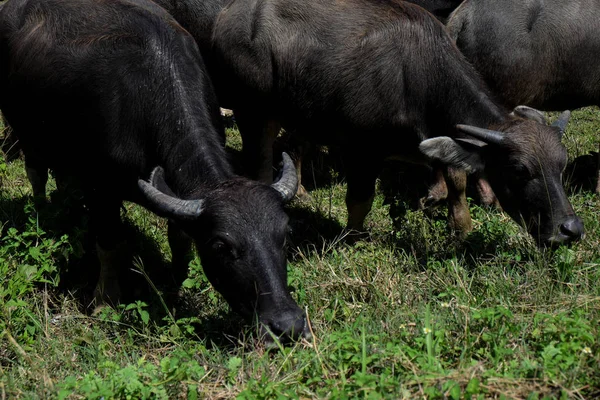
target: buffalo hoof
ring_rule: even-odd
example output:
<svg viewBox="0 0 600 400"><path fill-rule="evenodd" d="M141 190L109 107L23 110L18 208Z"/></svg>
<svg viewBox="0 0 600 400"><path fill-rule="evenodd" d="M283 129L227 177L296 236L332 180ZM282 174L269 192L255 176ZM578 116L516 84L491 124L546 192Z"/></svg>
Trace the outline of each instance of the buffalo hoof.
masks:
<svg viewBox="0 0 600 400"><path fill-rule="evenodd" d="M363 230L349 229L347 228L343 233L342 239L346 244L353 245L358 242L368 240L370 236L369 232Z"/></svg>
<svg viewBox="0 0 600 400"><path fill-rule="evenodd" d="M436 194L434 194L430 193L427 197L423 197L419 199L418 206L419 210L424 210L436 207L446 199L446 197L441 197Z"/></svg>
<svg viewBox="0 0 600 400"><path fill-rule="evenodd" d="M96 308L100 307L104 305L116 305L119 303L121 296L121 291L118 282L108 282L102 286L99 282L94 291L94 303Z"/></svg>

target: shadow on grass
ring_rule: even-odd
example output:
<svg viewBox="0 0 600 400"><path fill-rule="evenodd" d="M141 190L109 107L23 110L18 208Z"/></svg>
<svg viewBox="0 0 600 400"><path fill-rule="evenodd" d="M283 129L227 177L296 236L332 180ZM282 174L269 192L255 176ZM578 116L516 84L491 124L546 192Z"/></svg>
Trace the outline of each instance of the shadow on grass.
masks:
<svg viewBox="0 0 600 400"><path fill-rule="evenodd" d="M80 201L70 195L65 195L56 191L50 192L50 202L39 204L35 209L30 195L12 198L4 195L0 190L0 214L4 222L2 233L13 227L22 232L36 225L43 231L43 238L58 240L66 233L73 251L63 259L55 260L58 269L59 285L53 291L55 295L62 294L75 299L80 312L90 315L93 311L93 293L99 275L100 267L95 246L95 239L88 229L88 218L85 208ZM121 304L129 304L139 300L149 305L147 309L153 322L160 326L166 323L168 312L175 313L178 317L197 317L203 310L199 310L198 303L193 307L186 297L180 295L180 287L176 281L170 264L154 239L140 230L129 218L125 217L123 221L123 231L132 255L139 257L147 278L141 274L132 259L131 267L121 270L120 282L122 290ZM231 345L231 338L239 336L243 327L247 325L237 315L227 311L204 310L208 315L198 323L198 337L216 345ZM158 292L147 281L152 281ZM40 290L44 289L45 284L40 284Z"/></svg>
<svg viewBox="0 0 600 400"><path fill-rule="evenodd" d="M564 175L567 188L572 192L594 192L596 187L597 175L599 158L597 152L591 152L588 154L582 155L576 158L568 164L563 175Z"/></svg>
<svg viewBox="0 0 600 400"><path fill-rule="evenodd" d="M300 253L307 255L315 253L321 255L326 252L326 248L343 237L344 233L344 228L338 221L328 217L318 212L296 207L291 207L287 212L290 218L290 225L291 231L288 238L289 248L295 250L291 250L289 255L292 259Z"/></svg>

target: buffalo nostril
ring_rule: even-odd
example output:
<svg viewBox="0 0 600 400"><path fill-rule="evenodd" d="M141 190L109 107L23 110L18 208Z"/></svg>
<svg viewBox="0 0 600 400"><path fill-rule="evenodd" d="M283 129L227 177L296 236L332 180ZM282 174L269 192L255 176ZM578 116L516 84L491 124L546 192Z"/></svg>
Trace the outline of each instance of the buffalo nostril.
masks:
<svg viewBox="0 0 600 400"><path fill-rule="evenodd" d="M584 233L584 229L582 221L579 217L571 217L561 224L560 228L560 232L564 235L572 239L572 240L576 240L582 237Z"/></svg>
<svg viewBox="0 0 600 400"><path fill-rule="evenodd" d="M307 337L309 334L307 327L306 319L304 313L299 314L290 312L288 313L284 313L277 318L270 321L268 324L270 331L276 336L283 339L287 339L296 340L302 337Z"/></svg>

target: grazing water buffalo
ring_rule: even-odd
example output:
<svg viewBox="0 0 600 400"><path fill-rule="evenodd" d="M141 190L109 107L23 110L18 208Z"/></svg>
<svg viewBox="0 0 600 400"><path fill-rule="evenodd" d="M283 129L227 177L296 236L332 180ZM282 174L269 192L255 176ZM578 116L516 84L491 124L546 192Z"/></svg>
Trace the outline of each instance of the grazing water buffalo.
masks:
<svg viewBox="0 0 600 400"><path fill-rule="evenodd" d="M265 334L267 330L286 339L294 339L308 334L304 313L292 299L287 287L285 244L288 220L282 205L296 191L297 179L291 160L285 155L283 174L275 184L267 185L234 175L225 153L218 105L195 41L164 9L147 0L12 0L3 6L0 17L0 107L20 140L29 166L38 171L48 167L60 174L72 176L83 183L84 194L96 238L101 270L96 292L99 301L117 301L120 294L116 268L123 248L119 212L123 200L134 201L169 219L169 239L175 265L185 274L191 246L195 244L208 279L235 310L248 317L257 317Z"/></svg>
<svg viewBox="0 0 600 400"><path fill-rule="evenodd" d="M496 103L483 81L454 45L442 24L421 8L406 2L389 0L376 2L319 0L233 0L219 12L222 3L217 0L205 15L197 0L159 0L198 41L209 60L211 74L221 106L233 109L242 135L245 156L254 176L266 182L272 181L272 143L281 125L294 134L315 143L340 146L348 167L347 183L348 228L360 230L372 203L376 179L385 159L398 158L424 162L437 162L461 169L485 171L504 209L516 220L525 224L529 232L541 243L563 243L578 239L584 234L581 220L575 215L559 178L566 163L566 150L560 141L562 130L531 119L522 108L513 113ZM451 207L457 230L469 231L471 224L464 192L466 176L451 167L449 174ZM210 40L202 29L214 23Z"/></svg>
<svg viewBox="0 0 600 400"><path fill-rule="evenodd" d="M503 1L485 0L466 0L448 19L447 28L461 51L476 68L501 102L508 107L523 104L549 111L580 107L600 104L600 2L593 0L573 0L569 1L553 0L507 0ZM596 190L600 191L600 179Z"/></svg>

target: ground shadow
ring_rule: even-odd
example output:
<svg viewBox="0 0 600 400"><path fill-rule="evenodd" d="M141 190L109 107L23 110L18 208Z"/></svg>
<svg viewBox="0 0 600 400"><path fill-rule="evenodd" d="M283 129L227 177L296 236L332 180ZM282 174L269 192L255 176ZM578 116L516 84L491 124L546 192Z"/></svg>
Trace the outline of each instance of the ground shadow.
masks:
<svg viewBox="0 0 600 400"><path fill-rule="evenodd" d="M290 207L287 212L290 218L290 233L288 236L288 255L290 259L294 259L301 252L303 255L316 254L322 255L333 242L343 241L345 236L344 227L336 220L318 212L299 207Z"/></svg>
<svg viewBox="0 0 600 400"><path fill-rule="evenodd" d="M598 152L590 152L590 153L577 157L568 164L563 175L568 189L575 192L594 192L596 188L598 165Z"/></svg>
<svg viewBox="0 0 600 400"><path fill-rule="evenodd" d="M34 204L31 197L27 195L13 198L0 194L0 213L4 222L3 233L12 227L22 232L36 223L44 238L57 241L64 235L68 235L68 241L73 250L63 259L57 260L59 283L57 289L51 289L55 295L63 294L76 300L80 312L90 315L94 312L93 294L99 274L99 266L93 234L89 231L87 212L80 199L54 190L49 196L50 202ZM123 232L133 257L131 268L125 268L121 271L120 282L122 290L121 304L129 304L139 300L148 304L148 311L153 321L159 325L163 324L168 313L176 310L181 316L198 317L198 308L187 308L185 297L180 296L180 286L176 280L169 262L154 239L143 232L130 220L124 211ZM199 323L200 336L216 343L225 343L229 341L223 338L223 332L233 337L242 325L241 319L230 313L218 313ZM145 274L140 273L140 265ZM222 332L223 327L230 327Z"/></svg>

